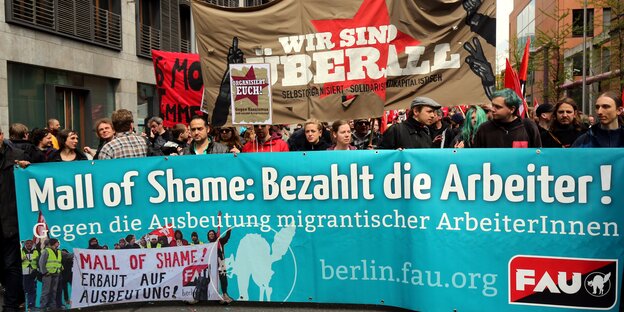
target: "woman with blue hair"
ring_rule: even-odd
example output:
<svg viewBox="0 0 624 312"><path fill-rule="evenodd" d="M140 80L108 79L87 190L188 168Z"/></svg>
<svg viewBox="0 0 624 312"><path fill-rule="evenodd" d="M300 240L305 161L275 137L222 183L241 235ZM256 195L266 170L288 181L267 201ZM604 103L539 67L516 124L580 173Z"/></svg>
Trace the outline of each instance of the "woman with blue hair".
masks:
<svg viewBox="0 0 624 312"><path fill-rule="evenodd" d="M486 112L482 108L478 106L471 106L466 113L466 120L463 124L458 135L453 139L452 146L455 148L468 148L472 147L472 144L478 128L484 123L488 120Z"/></svg>

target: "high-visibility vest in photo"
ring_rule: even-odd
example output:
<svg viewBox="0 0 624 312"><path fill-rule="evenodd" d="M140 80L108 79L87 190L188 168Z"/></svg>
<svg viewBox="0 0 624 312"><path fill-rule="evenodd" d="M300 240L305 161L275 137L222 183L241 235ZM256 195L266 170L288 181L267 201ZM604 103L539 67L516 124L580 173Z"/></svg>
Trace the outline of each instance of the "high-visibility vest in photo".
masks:
<svg viewBox="0 0 624 312"><path fill-rule="evenodd" d="M37 250L33 250L32 253L27 253L23 247L21 250L22 268L23 275L24 274L29 274L33 272L33 270L37 270L38 266L39 253Z"/></svg>
<svg viewBox="0 0 624 312"><path fill-rule="evenodd" d="M62 264L61 262L62 258L61 251L57 250L56 252L52 249L48 247L46 249L48 253L48 258L46 264L46 269L49 273L54 274L59 273L62 269Z"/></svg>

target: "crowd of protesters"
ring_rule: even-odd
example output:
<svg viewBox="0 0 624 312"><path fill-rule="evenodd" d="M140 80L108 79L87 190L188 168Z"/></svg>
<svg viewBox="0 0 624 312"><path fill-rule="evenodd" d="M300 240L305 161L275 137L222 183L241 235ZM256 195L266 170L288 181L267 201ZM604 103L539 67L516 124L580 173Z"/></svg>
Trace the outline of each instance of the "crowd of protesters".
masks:
<svg viewBox="0 0 624 312"><path fill-rule="evenodd" d="M470 107L465 111L456 107L443 114L440 105L433 98L415 97L408 109L402 110L384 126L379 118L336 121L330 124L311 119L300 125L255 125L248 127L227 127L213 128L202 116L194 116L186 127L183 123L166 130L160 117L152 117L146 124L146 132L137 134L132 113L125 109L116 110L109 119L98 120L94 127L100 142L97 147L78 147L80 133L71 129L62 130L58 120L50 119L47 126L29 130L26 125L16 123L10 126L8 141L0 128L0 217L0 248L2 264L2 277L0 281L6 288L3 311L18 311L24 295L22 288L22 269L25 262L31 268L37 264L24 258L25 249L20 256L13 170L15 164L24 167L32 163L70 161L90 159L106 159L169 155L189 155L231 153L344 150L431 148L509 148L624 147L624 128L622 124L622 98L617 92L607 92L600 95L594 104L595 116L582 116L575 101L565 97L553 105L548 103L541 104L526 118L521 118L522 100L509 88L493 93L491 104ZM120 240L114 248L135 248L164 245L164 241L149 242L131 237ZM61 307L58 290L48 289L45 304L51 307ZM53 246L40 252L52 255L53 261L62 261L63 257ZM48 266L49 281L54 276L55 264ZM27 298L30 306L33 300Z"/></svg>

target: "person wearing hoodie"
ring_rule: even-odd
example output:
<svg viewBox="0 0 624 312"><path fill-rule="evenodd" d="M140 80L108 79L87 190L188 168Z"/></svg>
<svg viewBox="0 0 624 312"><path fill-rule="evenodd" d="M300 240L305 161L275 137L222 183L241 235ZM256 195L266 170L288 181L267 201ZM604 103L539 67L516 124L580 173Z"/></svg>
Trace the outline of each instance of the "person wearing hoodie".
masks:
<svg viewBox="0 0 624 312"><path fill-rule="evenodd" d="M599 123L589 129L586 133L582 135L573 143L572 147L624 147L624 127L619 124L618 116L622 113L623 107L622 99L617 92L610 91L602 94L598 97L595 104L595 108Z"/></svg>
<svg viewBox="0 0 624 312"><path fill-rule="evenodd" d="M473 147L480 148L538 148L542 146L540 135L536 124L529 118L523 119L519 117L518 110L522 103L522 101L514 91L510 89L503 89L497 91L492 94L492 107L493 119L482 124L479 128L474 138Z"/></svg>
<svg viewBox="0 0 624 312"><path fill-rule="evenodd" d="M243 147L242 153L253 152L288 152L289 150L288 144L281 139L281 134L277 132L270 133L269 128L271 127L268 125L254 125L254 131L256 135L255 140L247 142Z"/></svg>

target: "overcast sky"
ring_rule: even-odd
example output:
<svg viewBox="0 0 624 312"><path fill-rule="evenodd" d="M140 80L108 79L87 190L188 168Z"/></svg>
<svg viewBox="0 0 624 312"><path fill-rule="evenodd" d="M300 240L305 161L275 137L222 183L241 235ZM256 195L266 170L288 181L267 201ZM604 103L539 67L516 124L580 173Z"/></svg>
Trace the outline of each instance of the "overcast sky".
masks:
<svg viewBox="0 0 624 312"><path fill-rule="evenodd" d="M497 8L497 28L496 39L497 53L497 73L505 67L505 59L508 55L509 43L509 15L513 8L513 0L496 0Z"/></svg>

